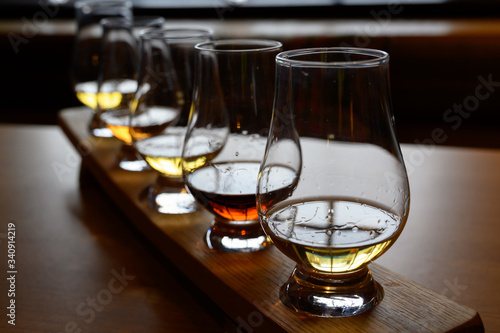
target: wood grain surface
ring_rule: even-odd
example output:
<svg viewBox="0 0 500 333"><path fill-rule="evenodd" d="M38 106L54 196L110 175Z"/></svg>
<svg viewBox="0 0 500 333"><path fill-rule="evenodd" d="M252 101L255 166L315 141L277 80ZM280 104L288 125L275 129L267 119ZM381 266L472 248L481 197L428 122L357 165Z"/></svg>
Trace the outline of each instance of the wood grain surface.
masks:
<svg viewBox="0 0 500 333"><path fill-rule="evenodd" d="M225 330L227 321L225 314L178 270L175 266L150 244L114 204L93 177L83 174L81 185L79 181L81 159L59 128L54 126L0 125L0 332L4 333L121 332L220 332ZM8 297L10 286L7 282L7 223L14 223L16 227L16 271L15 296ZM11 299L15 299L16 311L15 326L7 323L6 309Z"/></svg>
<svg viewBox="0 0 500 333"><path fill-rule="evenodd" d="M288 278L294 264L274 248L256 253L224 253L209 251L202 242L203 234L210 224L211 216L203 211L187 215L164 215L152 211L140 197L145 187L154 182L154 173L134 173L118 170L113 159L120 145L114 140L89 138L86 127L89 115L79 110L67 110L60 114L61 126L73 144L82 155L84 164L125 214L163 254L230 316L237 325L248 330L267 331L312 332L336 330L349 332L356 331L398 332L403 331L439 332L465 329L482 331L481 321L476 311L455 303L444 295L425 288L376 264L369 265L375 277L384 287L386 294L384 301L371 312L358 316L339 319L312 318L300 316L282 305L278 300L277 294L279 286Z"/></svg>

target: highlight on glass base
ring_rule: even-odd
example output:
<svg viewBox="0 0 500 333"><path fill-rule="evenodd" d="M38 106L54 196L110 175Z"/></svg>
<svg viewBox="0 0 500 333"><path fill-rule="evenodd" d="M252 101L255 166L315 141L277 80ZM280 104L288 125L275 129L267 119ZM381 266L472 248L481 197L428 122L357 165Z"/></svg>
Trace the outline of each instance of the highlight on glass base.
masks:
<svg viewBox="0 0 500 333"><path fill-rule="evenodd" d="M263 231L258 221L251 221L247 223L242 223L240 222L237 224L233 222L227 223L216 218L208 230L205 235L205 241L209 249L230 252L252 252L262 250L272 245L272 241Z"/></svg>
<svg viewBox="0 0 500 333"><path fill-rule="evenodd" d="M131 171L146 171L151 169L147 162L137 153L133 146L126 144L122 144L120 149L116 157L116 162L119 167L124 170Z"/></svg>
<svg viewBox="0 0 500 333"><path fill-rule="evenodd" d="M104 125L99 116L95 113L94 113L92 118L88 126L89 131L92 136L100 138L110 138L114 137L114 136L111 130Z"/></svg>
<svg viewBox="0 0 500 333"><path fill-rule="evenodd" d="M324 277L303 271L297 265L288 281L280 288L280 300L288 307L300 313L322 317L342 317L356 315L370 310L380 303L385 295L382 286L373 279L371 273L367 267L357 272L340 276L336 278L331 276Z"/></svg>
<svg viewBox="0 0 500 333"><path fill-rule="evenodd" d="M156 183L150 186L148 192L148 200L150 207L163 214L186 214L194 212L198 210L199 206L191 194L188 193L181 178L179 182L176 182L168 177L160 175Z"/></svg>
<svg viewBox="0 0 500 333"><path fill-rule="evenodd" d="M295 270L280 291L280 300L287 306L302 314L325 317L341 317L359 314L370 310L383 300L383 289L372 277L368 265L386 252L398 238L404 227L409 214L410 192L405 165L395 133L389 90L388 73L389 54L378 50L353 48L314 48L282 52L276 58L276 88L272 122L261 167L257 191L257 206L259 217L266 234L270 236L275 247L297 264Z"/></svg>

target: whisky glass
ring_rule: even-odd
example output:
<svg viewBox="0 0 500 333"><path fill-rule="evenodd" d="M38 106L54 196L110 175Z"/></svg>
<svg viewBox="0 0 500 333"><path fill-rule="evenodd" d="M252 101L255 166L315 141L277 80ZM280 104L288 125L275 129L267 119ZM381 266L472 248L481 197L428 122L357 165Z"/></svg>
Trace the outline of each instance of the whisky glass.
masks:
<svg viewBox="0 0 500 333"><path fill-rule="evenodd" d="M395 133L388 77L389 55L381 50L350 48L314 48L283 52L276 57L276 88L272 122L259 178L257 196L259 218L266 233L281 252L297 263L289 279L280 289L280 300L287 306L302 314L325 317L341 317L359 314L371 309L381 302L384 294L382 286L374 280L367 265L384 253L395 242L405 225L409 211L410 196L406 170Z"/></svg>
<svg viewBox="0 0 500 333"><path fill-rule="evenodd" d="M91 134L97 137L113 137L112 132L103 125L98 116L96 111L97 107L97 102L96 98L98 85L99 62L101 49L101 41L103 33L100 22L103 18L110 17L117 17L132 20L133 14L131 1L117 0L80 0L75 3L75 15L77 26L77 30L74 44L71 73L72 86L78 100L92 111L93 116L89 125L89 130Z"/></svg>
<svg viewBox="0 0 500 333"><path fill-rule="evenodd" d="M196 199L200 205L215 215L212 225L206 233L205 240L210 249L238 252L249 252L267 248L271 243L259 224L256 207L256 190L259 167L263 157L267 134L269 127L273 100L275 61L275 57L281 50L282 44L276 41L239 39L241 40L221 40L196 45L197 55L197 72L190 118L183 153L183 168L185 184L189 191Z"/></svg>
<svg viewBox="0 0 500 333"><path fill-rule="evenodd" d="M196 211L199 207L194 199L187 191L184 186L181 162L183 144L186 133L191 103L195 65L195 51L194 47L197 43L211 40L213 33L212 29L198 28L171 28L151 30L141 35L141 56L139 74L139 86L131 113L130 132L135 148L153 169L157 170L159 174L155 183L147 189L147 199L151 207L162 213L169 214L183 214Z"/></svg>
<svg viewBox="0 0 500 333"><path fill-rule="evenodd" d="M121 149L117 157L117 164L122 169L132 171L141 171L149 169L148 165L132 146L132 139L129 132L130 112L130 107L137 89L137 81L139 61L139 43L137 36L142 29L151 29L161 27L164 21L162 17L136 17L132 20L120 18L106 18L101 21L104 30L103 34L97 98L97 113L105 126L112 131L114 137L120 140L122 144Z"/></svg>

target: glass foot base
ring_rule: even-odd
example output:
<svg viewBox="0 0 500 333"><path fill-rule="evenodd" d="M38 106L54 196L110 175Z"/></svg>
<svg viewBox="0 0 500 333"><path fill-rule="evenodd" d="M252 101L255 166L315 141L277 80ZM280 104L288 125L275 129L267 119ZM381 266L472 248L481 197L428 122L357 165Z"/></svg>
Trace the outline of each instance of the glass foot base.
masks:
<svg viewBox="0 0 500 333"><path fill-rule="evenodd" d="M113 136L112 132L107 128L89 128L89 132L90 132L92 136L100 138L112 138Z"/></svg>
<svg viewBox="0 0 500 333"><path fill-rule="evenodd" d="M117 163L120 168L124 170L131 171L136 171L134 172L150 170L150 168L146 161L142 160L118 160Z"/></svg>
<svg viewBox="0 0 500 333"><path fill-rule="evenodd" d="M193 196L185 189L182 178L178 177L169 177L160 174L155 183L147 188L145 193L146 195L146 199L150 207L163 214L186 214L194 212L200 209L200 208Z"/></svg>
<svg viewBox="0 0 500 333"><path fill-rule="evenodd" d="M384 292L382 286L374 280L368 268L352 274L333 278L327 278L316 276L312 276L298 267L296 267L289 279L280 289L280 300L288 307L302 314L323 317L345 317L360 314L373 308L381 302L384 296Z"/></svg>
<svg viewBox="0 0 500 333"><path fill-rule="evenodd" d="M133 147L129 145L123 144L116 158L116 162L121 169L129 171L135 171L135 172L151 170L151 168L145 160L137 153Z"/></svg>
<svg viewBox="0 0 500 333"><path fill-rule="evenodd" d="M149 194L149 200L150 206L159 212L165 214L184 214L191 213L197 211L199 207L194 198L191 194L187 193L186 189L170 188L164 188L156 192L153 187Z"/></svg>
<svg viewBox="0 0 500 333"><path fill-rule="evenodd" d="M90 122L88 128L89 128L89 132L95 137L106 138L110 138L114 137L112 131L104 126L98 115L94 113L93 117Z"/></svg>
<svg viewBox="0 0 500 333"><path fill-rule="evenodd" d="M264 232L258 222L241 223L239 221L237 225L230 224L226 222L220 222L215 220L210 229L206 232L205 241L208 247L213 250L218 250L230 252L252 252L262 250L272 245L272 241Z"/></svg>

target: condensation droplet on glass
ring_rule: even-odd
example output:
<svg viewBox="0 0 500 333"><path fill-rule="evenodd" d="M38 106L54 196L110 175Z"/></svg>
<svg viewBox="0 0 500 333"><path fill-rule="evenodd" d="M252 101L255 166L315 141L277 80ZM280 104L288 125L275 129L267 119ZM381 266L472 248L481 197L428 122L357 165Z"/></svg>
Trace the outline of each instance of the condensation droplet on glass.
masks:
<svg viewBox="0 0 500 333"><path fill-rule="evenodd" d="M239 156L239 152L235 152L235 156Z"/></svg>
<svg viewBox="0 0 500 333"><path fill-rule="evenodd" d="M352 228L352 232L357 232L358 230L358 226L357 228L356 226Z"/></svg>

